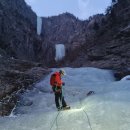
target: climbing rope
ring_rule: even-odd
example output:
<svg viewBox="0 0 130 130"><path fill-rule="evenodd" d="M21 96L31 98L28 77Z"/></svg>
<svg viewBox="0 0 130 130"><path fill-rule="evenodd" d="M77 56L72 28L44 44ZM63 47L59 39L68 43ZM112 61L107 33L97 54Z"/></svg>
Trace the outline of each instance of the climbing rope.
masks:
<svg viewBox="0 0 130 130"><path fill-rule="evenodd" d="M92 130L92 126L90 120L90 119L86 111L83 109L83 113L85 113L87 120L89 124L90 129ZM82 102L80 98L79 100L82 107Z"/></svg>
<svg viewBox="0 0 130 130"><path fill-rule="evenodd" d="M83 109L84 112L88 120L89 126L91 130L92 130L92 128L89 117L86 111Z"/></svg>
<svg viewBox="0 0 130 130"><path fill-rule="evenodd" d="M56 126L57 130L58 130L58 120L57 122L58 118L58 117L60 113L60 111L59 111L51 126L50 129L51 130L52 130L53 127L56 122ZM62 104L63 92L63 86L62 89L62 93L60 101L60 107Z"/></svg>
<svg viewBox="0 0 130 130"><path fill-rule="evenodd" d="M52 130L53 127L56 121L56 126L58 130L58 125L57 120L60 113L60 110L57 115L56 116L56 117L53 122L50 128L50 130Z"/></svg>

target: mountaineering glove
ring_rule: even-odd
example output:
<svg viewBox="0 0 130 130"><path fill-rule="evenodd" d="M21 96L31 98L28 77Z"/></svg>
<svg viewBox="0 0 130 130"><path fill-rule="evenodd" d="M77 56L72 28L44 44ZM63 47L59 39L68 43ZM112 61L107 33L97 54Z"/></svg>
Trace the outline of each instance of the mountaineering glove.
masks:
<svg viewBox="0 0 130 130"><path fill-rule="evenodd" d="M61 93L61 88L56 87L58 86L53 86L52 89L54 93Z"/></svg>
<svg viewBox="0 0 130 130"><path fill-rule="evenodd" d="M63 81L62 85L64 86L65 84Z"/></svg>

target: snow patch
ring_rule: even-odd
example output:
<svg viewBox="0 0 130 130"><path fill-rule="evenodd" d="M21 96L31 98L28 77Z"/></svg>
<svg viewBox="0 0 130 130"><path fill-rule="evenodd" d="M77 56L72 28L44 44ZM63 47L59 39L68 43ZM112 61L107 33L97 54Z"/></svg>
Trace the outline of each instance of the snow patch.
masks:
<svg viewBox="0 0 130 130"><path fill-rule="evenodd" d="M123 78L120 80L123 81L130 80L130 75L128 75Z"/></svg>

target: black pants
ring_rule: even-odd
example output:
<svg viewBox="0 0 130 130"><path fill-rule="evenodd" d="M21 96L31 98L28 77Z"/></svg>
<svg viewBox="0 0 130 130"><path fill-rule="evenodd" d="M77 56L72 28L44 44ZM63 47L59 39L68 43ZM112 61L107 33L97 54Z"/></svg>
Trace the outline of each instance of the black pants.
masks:
<svg viewBox="0 0 130 130"><path fill-rule="evenodd" d="M66 107L66 103L63 96L62 97L62 93L55 93L55 101L57 109L59 106L60 108L60 101L62 103L62 107Z"/></svg>

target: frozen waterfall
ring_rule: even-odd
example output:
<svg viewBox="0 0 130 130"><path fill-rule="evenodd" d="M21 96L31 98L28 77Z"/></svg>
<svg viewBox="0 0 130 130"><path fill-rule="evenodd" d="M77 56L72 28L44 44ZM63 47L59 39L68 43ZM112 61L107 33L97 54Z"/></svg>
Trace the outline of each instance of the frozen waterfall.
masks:
<svg viewBox="0 0 130 130"><path fill-rule="evenodd" d="M42 26L42 18L38 16L37 17L37 34L40 35L41 34Z"/></svg>
<svg viewBox="0 0 130 130"><path fill-rule="evenodd" d="M56 47L56 53L55 60L58 61L62 59L63 59L63 58L65 55L65 46L62 44L58 44L54 47Z"/></svg>
<svg viewBox="0 0 130 130"><path fill-rule="evenodd" d="M85 68L62 68L66 71L67 75L63 77L63 80L66 84L63 89L63 93L66 101L71 107L71 109L67 111L62 111L58 112L55 105L55 99L51 87L49 83L51 74L55 72L55 71L59 71L60 68L55 69L55 68L52 69L52 73L50 73L40 82L36 84L32 90L29 90L20 96L21 100L15 111L13 112L17 114L9 117L0 117L0 130L129 130L130 128L130 80L120 81L114 81L113 73L109 70L105 70L88 67L89 68L83 67ZM91 90L95 91L94 95L87 97L86 93Z"/></svg>

